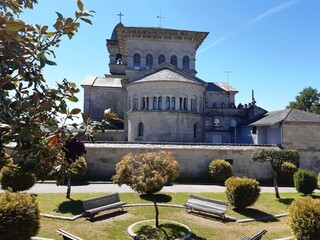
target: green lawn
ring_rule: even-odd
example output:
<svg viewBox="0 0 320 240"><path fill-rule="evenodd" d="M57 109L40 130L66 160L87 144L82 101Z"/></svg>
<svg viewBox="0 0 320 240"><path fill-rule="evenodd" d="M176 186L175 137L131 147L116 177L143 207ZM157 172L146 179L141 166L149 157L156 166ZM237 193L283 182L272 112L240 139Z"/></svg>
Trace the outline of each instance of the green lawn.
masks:
<svg viewBox="0 0 320 240"><path fill-rule="evenodd" d="M192 229L193 235L192 239L211 239L215 240L224 239L240 239L245 236L250 236L263 229L269 230L263 239L272 239L276 238L287 237L291 235L290 229L287 224L288 217L264 221L259 218L288 212L288 207L294 199L302 196L296 193L281 193L281 200L276 200L273 193L263 193L255 205L243 211L234 211L231 205L228 207L227 216L238 219L254 218L258 221L246 223L224 222L203 215L189 214L183 209L164 207L160 207L160 218L180 222L188 226ZM93 239L97 240L102 239L115 240L130 239L127 233L127 227L133 223L142 220L154 218L154 210L153 206L141 207L129 207L123 212L117 210L107 211L98 215L91 221L81 218L74 221L70 221L54 219L50 219L42 217L41 222L41 229L38 236L63 239L56 234L56 229L61 228L85 239ZM70 216L81 214L82 210L81 200L87 198L102 195L98 193L87 194L73 193L72 196L73 200L69 200L65 198L65 194L39 194L37 198L42 213L57 215ZM170 204L184 204L187 200L190 193L161 193L158 197L158 202ZM121 200L129 204L136 203L151 203L142 198L136 193L124 193L120 195ZM198 193L202 196L227 201L224 193ZM320 197L317 193L314 197Z"/></svg>

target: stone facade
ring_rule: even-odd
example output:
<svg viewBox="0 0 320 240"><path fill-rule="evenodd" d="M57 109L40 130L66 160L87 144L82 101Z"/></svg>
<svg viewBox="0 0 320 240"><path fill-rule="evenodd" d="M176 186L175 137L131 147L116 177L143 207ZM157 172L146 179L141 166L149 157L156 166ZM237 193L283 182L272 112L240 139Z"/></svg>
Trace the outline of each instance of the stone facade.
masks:
<svg viewBox="0 0 320 240"><path fill-rule="evenodd" d="M250 104L236 106L235 97L238 91L228 83L220 82L207 82L196 77L196 51L209 33L205 32L158 28L134 27L126 27L120 22L114 29L111 38L107 40L107 47L109 54L109 63L110 73L102 77L87 77L82 85L84 89L84 112L94 120L101 121L104 110L110 108L124 120L124 141L171 142L200 142L223 143L235 143L247 138L239 136L238 129L266 111L256 106L253 98Z"/></svg>

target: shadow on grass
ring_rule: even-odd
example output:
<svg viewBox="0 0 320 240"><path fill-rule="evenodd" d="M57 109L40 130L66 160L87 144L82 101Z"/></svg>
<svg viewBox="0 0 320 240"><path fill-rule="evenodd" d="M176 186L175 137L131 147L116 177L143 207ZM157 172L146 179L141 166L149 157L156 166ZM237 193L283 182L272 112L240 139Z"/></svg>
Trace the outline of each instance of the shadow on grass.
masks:
<svg viewBox="0 0 320 240"><path fill-rule="evenodd" d="M83 211L83 205L81 200L68 200L70 201L65 201L59 204L58 208L54 210L57 211L55 212L66 214L66 213L70 213L74 215L77 215L82 213Z"/></svg>
<svg viewBox="0 0 320 240"><path fill-rule="evenodd" d="M232 210L248 218L251 218L255 220L255 221L266 222L278 222L279 220L272 215L268 213L261 211L257 209L248 208L244 209L235 209L235 208Z"/></svg>
<svg viewBox="0 0 320 240"><path fill-rule="evenodd" d="M234 219L218 217L218 216L208 213L199 211L191 210L193 211L188 211L188 213L193 215L201 217L206 219L218 221L225 223L226 222L232 222L236 221Z"/></svg>
<svg viewBox="0 0 320 240"><path fill-rule="evenodd" d="M188 230L184 227L180 225L172 223L164 223L160 224L159 228L149 225L142 225L135 233L140 237L142 237L146 239L163 239L167 240L176 239L181 239L188 234ZM191 239L200 240L206 240L193 234Z"/></svg>
<svg viewBox="0 0 320 240"><path fill-rule="evenodd" d="M127 213L127 211L123 211L119 210L120 211L108 212L102 215L97 216L97 217L88 218L86 219L90 221L91 222L96 222L105 220L115 217L123 215Z"/></svg>
<svg viewBox="0 0 320 240"><path fill-rule="evenodd" d="M172 197L166 194L165 194L159 193L161 194L156 194L154 195L156 199L156 202L159 203L167 203L171 201L172 199ZM150 195L144 194L139 196L141 197L139 198L149 201L153 202L151 201L153 201L152 197L148 196Z"/></svg>
<svg viewBox="0 0 320 240"><path fill-rule="evenodd" d="M276 200L283 204L288 206L289 205L293 202L294 198L281 198Z"/></svg>

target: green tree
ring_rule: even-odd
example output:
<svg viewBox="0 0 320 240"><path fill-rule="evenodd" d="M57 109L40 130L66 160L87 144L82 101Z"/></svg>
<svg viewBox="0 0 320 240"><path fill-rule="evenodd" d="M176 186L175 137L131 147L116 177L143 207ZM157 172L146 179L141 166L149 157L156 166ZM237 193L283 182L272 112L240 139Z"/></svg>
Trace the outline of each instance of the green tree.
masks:
<svg viewBox="0 0 320 240"><path fill-rule="evenodd" d="M295 101L293 101L289 102L289 105L285 108L292 108L302 110L309 112L320 114L320 105L319 101L320 97L320 93L318 93L317 89L311 87L307 87L302 90L299 95L295 97Z"/></svg>
<svg viewBox="0 0 320 240"><path fill-rule="evenodd" d="M160 191L164 185L167 181L172 181L178 178L179 174L179 170L178 163L173 156L171 152L162 151L158 152L151 152L143 154L136 155L129 154L123 157L121 161L116 165L116 173L112 178L114 183L120 185L125 184L129 186L134 190L142 194L146 194L150 196L153 201L155 209L155 213L156 227L159 228L159 212L154 194L155 193Z"/></svg>
<svg viewBox="0 0 320 240"><path fill-rule="evenodd" d="M280 198L280 196L278 188L278 172L280 169L281 165L285 162L298 163L300 159L299 151L295 150L290 150L264 149L257 149L253 151L252 156L252 161L266 162L270 162L272 169L275 192L276 198Z"/></svg>
<svg viewBox="0 0 320 240"><path fill-rule="evenodd" d="M0 0L0 162L4 162L8 157L5 153L5 146L14 141L15 145L11 150L10 157L22 156L25 164L54 166L64 160L64 143L75 136L69 130L67 120L73 120L75 116L81 112L79 108L68 109L68 102L78 102L76 95L79 91L76 85L64 79L53 88L47 86L45 77L42 73L44 68L57 64L52 60L55 56L53 49L59 46L66 35L70 40L78 30L81 21L91 24L92 11L85 11L81 0L76 1L78 9L73 17L66 17L57 12L57 18L51 27L39 24L29 24L20 19L21 13L26 9L32 9L38 0ZM83 121L86 127L85 134L90 138L96 127L89 118L82 114ZM75 123L70 123L75 128L81 127Z"/></svg>

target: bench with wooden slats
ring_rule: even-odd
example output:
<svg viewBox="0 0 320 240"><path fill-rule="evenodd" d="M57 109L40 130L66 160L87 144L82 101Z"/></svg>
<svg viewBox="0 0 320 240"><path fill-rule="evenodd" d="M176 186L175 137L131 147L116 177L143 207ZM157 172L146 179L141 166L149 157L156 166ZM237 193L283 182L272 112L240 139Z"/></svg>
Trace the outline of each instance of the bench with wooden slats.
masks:
<svg viewBox="0 0 320 240"><path fill-rule="evenodd" d="M189 208L191 211L194 210L200 211L213 214L216 216L220 217L225 219L225 214L227 210L228 203L226 202L216 200L202 197L194 195L190 195L188 199L187 203L184 204L184 208L185 206L187 211Z"/></svg>

